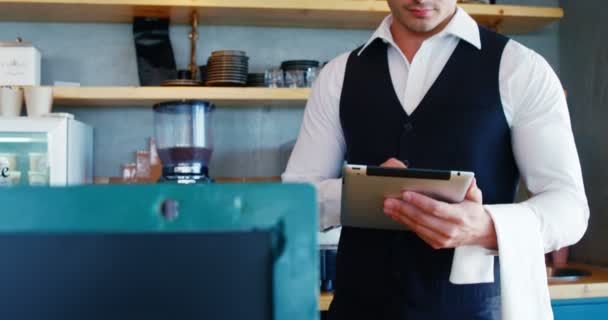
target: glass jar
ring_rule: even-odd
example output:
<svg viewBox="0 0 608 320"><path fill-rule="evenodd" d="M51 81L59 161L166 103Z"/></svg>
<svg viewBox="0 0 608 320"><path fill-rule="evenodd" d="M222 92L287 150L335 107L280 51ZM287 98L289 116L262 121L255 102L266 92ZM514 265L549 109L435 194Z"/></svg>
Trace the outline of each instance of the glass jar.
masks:
<svg viewBox="0 0 608 320"><path fill-rule="evenodd" d="M175 171L189 170L193 168L201 172L206 171L213 151L212 134L212 116L214 107L210 102L194 100L185 100L160 103L154 106L154 125L158 154L163 165L163 172L167 169Z"/></svg>

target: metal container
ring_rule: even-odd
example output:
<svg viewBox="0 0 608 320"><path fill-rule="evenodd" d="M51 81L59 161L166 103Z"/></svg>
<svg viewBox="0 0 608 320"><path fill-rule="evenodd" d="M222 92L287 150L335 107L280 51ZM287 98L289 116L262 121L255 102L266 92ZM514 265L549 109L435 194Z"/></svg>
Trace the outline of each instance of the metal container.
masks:
<svg viewBox="0 0 608 320"><path fill-rule="evenodd" d="M548 280L552 282L570 282L577 281L584 278L591 276L591 272L583 269L568 267L547 267L547 272Z"/></svg>
<svg viewBox="0 0 608 320"><path fill-rule="evenodd" d="M39 50L30 43L24 42L19 38L13 42L0 42L0 86L9 86L13 85L26 86L35 86L40 85L41 56Z"/></svg>

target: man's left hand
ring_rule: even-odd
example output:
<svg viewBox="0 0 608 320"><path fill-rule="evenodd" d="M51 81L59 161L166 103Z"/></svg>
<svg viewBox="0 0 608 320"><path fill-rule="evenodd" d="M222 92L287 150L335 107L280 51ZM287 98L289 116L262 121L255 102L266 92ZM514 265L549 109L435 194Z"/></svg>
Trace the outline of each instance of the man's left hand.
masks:
<svg viewBox="0 0 608 320"><path fill-rule="evenodd" d="M491 217L482 205L482 194L474 179L464 201L457 204L451 204L433 199L419 193L407 191L403 193L401 199L385 199L384 204L384 212L396 221L405 225L434 249L453 248L466 245L478 245L490 249L497 249L497 242L495 228Z"/></svg>

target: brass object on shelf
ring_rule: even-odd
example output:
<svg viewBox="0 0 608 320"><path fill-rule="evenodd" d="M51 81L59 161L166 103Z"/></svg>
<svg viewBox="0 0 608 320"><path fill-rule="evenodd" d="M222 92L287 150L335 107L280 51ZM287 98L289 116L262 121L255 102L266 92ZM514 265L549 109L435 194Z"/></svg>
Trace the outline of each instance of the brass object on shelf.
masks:
<svg viewBox="0 0 608 320"><path fill-rule="evenodd" d="M196 51L197 41L199 37L198 30L198 13L194 10L191 14L191 23L192 29L188 36L191 42L190 59L189 69L191 73L192 80L196 80L197 76L198 68L196 60Z"/></svg>

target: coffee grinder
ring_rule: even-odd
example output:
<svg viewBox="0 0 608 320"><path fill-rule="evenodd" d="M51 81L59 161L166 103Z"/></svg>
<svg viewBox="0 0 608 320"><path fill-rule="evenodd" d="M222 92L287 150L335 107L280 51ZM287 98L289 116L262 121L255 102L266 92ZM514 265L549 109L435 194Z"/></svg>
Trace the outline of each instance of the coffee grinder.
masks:
<svg viewBox="0 0 608 320"><path fill-rule="evenodd" d="M214 106L210 102L197 100L182 100L165 102L154 105L154 126L159 156L163 164L161 182L166 183L190 184L211 182L208 166L213 151L211 122Z"/></svg>

